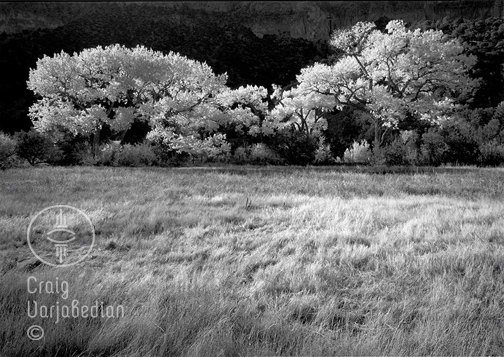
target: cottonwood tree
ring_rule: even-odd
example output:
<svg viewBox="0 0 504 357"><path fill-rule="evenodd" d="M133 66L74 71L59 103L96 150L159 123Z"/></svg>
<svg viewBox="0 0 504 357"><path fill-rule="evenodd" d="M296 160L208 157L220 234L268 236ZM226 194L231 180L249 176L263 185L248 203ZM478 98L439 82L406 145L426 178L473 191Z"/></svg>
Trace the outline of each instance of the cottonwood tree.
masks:
<svg viewBox="0 0 504 357"><path fill-rule="evenodd" d="M318 138L327 127L327 122L323 115L324 111L330 111L337 105L334 96L307 89L303 84L289 90L284 90L278 86L274 86L274 91L273 96L278 100L278 104L271 112L271 116L276 119L274 126L278 128L284 128L289 127L309 138ZM298 81L302 80L301 76L297 76Z"/></svg>
<svg viewBox="0 0 504 357"><path fill-rule="evenodd" d="M455 39L448 40L441 31L408 30L402 21L390 21L386 27L386 32L378 31L373 24L360 22L350 29L335 31L329 44L344 52L343 57L333 65L317 64L303 69L298 77L299 89L308 92L333 96L339 109L347 105L353 106L369 117L375 127L375 147L379 147L383 141L385 133L405 119L424 120L434 123L442 123L457 107L455 99L460 101L469 100L477 81L469 77L468 73L476 62L475 56L465 56L463 46Z"/></svg>
<svg viewBox="0 0 504 357"><path fill-rule="evenodd" d="M196 128L210 128L215 125L210 121L220 114L210 103L220 90L224 90L227 78L225 74L217 76L208 65L191 60L172 52L167 55L141 46L131 49L118 45L88 49L72 55L62 52L51 57L45 56L37 61L36 69L30 69L28 87L41 97L30 109L29 115L33 119L35 128L41 131L49 131L64 127L75 134L79 133L93 136L95 151L99 142L100 132L104 125L108 125L112 131L118 133L122 140L135 119L147 120L152 128L151 137L164 139L172 137L180 139L193 133Z"/></svg>
<svg viewBox="0 0 504 357"><path fill-rule="evenodd" d="M220 93L218 99L222 112L229 116L229 123L233 123L239 131L246 131L251 136L263 135L267 136L272 135L277 131L286 128L290 128L304 135L318 137L328 124L322 115L323 111L330 110L336 105L333 96L315 93L296 88L285 90L279 86L273 84L273 92L270 97L266 88L259 86L248 86L240 87L236 89L229 89ZM270 102L277 103L270 109Z"/></svg>
<svg viewBox="0 0 504 357"><path fill-rule="evenodd" d="M267 89L261 86L254 86L249 85L243 86L236 89L229 89L221 93L218 98L218 102L222 111L226 113L229 117L229 123L234 125L236 130L241 133L245 133L254 137L258 136L262 139L263 137L272 135L277 127L276 121L271 117L269 107L269 100L271 99L268 95Z"/></svg>

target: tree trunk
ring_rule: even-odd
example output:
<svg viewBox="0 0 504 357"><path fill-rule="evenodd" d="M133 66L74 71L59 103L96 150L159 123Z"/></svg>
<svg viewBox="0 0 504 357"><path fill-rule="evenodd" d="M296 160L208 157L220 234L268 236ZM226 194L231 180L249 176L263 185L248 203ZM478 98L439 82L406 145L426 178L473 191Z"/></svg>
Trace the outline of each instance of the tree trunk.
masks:
<svg viewBox="0 0 504 357"><path fill-rule="evenodd" d="M119 140L121 145L122 145L125 137L128 131L128 129L125 130L121 133L120 138Z"/></svg>
<svg viewBox="0 0 504 357"><path fill-rule="evenodd" d="M380 128L379 123L377 119L375 119L373 120L374 130L374 148L377 152L378 151L381 145L380 134Z"/></svg>
<svg viewBox="0 0 504 357"><path fill-rule="evenodd" d="M93 145L92 143L93 159L97 161L99 154L100 134L101 129L99 128L98 127L93 135Z"/></svg>

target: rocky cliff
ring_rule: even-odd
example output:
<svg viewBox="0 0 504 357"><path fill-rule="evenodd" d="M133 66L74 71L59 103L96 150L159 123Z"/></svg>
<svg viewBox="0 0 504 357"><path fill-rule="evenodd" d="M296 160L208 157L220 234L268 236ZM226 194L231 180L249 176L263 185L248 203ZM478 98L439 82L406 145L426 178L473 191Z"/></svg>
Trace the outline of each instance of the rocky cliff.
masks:
<svg viewBox="0 0 504 357"><path fill-rule="evenodd" d="M447 17L450 21L458 18L483 19L490 17L504 17L504 0L447 0L445 1L276 1L219 1L215 2L199 1L155 2L128 3L50 2L43 3L13 2L0 4L0 32L13 33L40 28L56 28L84 16L92 15L94 11L112 11L119 6L124 7L133 4L148 7L160 7L170 10L171 16L188 16L192 10L219 17L224 21L239 23L251 28L254 33L261 37L266 34L283 35L312 40L327 39L332 30L351 25L359 21L375 21L383 16L391 19L400 18L413 24L427 20L435 21Z"/></svg>

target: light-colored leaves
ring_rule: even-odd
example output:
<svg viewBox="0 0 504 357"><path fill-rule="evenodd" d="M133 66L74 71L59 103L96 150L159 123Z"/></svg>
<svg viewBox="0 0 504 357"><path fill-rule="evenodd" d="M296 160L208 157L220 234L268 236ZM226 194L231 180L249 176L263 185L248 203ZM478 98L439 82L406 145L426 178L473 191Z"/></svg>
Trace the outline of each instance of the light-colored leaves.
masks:
<svg viewBox="0 0 504 357"><path fill-rule="evenodd" d="M46 56L38 61L35 69L30 70L28 88L42 97L30 109L30 115L38 130L46 131L59 125L75 133L92 134L101 128L104 124L108 124L112 130L120 132L128 129L136 118L148 120L155 129L154 134L170 126L185 126L187 130L203 127L212 132L219 125L211 120L222 114L212 104L216 95L225 89L226 75L216 76L207 64L188 59L176 53L163 54L141 46L131 49L118 45L101 46L70 55L63 52L52 57Z"/></svg>
<svg viewBox="0 0 504 357"><path fill-rule="evenodd" d="M378 125L394 127L408 115L435 123L440 123L456 109L455 99L467 100L478 82L468 77L468 73L476 62L475 57L464 55L462 45L456 40L447 40L441 31L429 31L423 32L418 29L413 31L407 29L401 20L389 21L385 33L379 31L370 23L359 23L349 29L336 31L331 39L331 45L345 52L343 56L335 65L317 64L303 69L297 78L300 88L311 93L332 95L336 101L336 107L340 108L346 105L355 105L366 109Z"/></svg>
<svg viewBox="0 0 504 357"><path fill-rule="evenodd" d="M276 94L280 102L271 113L272 118L275 118L277 127L293 127L297 130L307 135L320 136L322 130L327 129L327 120L322 116L322 112L331 110L335 107L336 102L333 96L326 94L321 91L310 90L302 84L297 87L283 92L278 91Z"/></svg>

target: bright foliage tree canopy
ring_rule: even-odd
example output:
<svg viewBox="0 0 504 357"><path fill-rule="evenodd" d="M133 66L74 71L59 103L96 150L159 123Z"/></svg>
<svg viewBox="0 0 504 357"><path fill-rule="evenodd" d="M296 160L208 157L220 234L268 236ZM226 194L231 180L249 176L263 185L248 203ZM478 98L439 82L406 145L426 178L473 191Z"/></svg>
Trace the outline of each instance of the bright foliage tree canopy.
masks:
<svg viewBox="0 0 504 357"><path fill-rule="evenodd" d="M375 145L380 146L388 129L397 127L404 121L424 121L440 125L462 104L469 102L478 82L468 76L476 61L475 57L466 55L463 47L457 39L449 39L440 31L409 30L402 21L390 21L383 32L378 30L374 24L361 22L349 29L334 31L330 44L344 53L334 64L318 63L303 69L297 77L297 86L288 90L274 85L272 95L265 87L248 85L233 89L226 86L227 74L215 75L211 67L172 52L166 54L139 46L132 49L118 45L92 48L70 55L63 52L39 60L35 69L30 70L28 85L40 98L29 110L37 130L56 133L63 128L75 134L93 135L97 148L101 129L105 126L123 137L136 119L146 121L151 129L146 138L164 144L173 151L197 155L219 151L230 152L225 133L232 133L235 137L246 136L262 141L265 136L273 136L278 132L291 132L309 139L322 139L328 125L324 112L351 106L373 123L375 134Z"/></svg>
<svg viewBox="0 0 504 357"><path fill-rule="evenodd" d="M222 113L212 105L218 93L225 89L226 75L216 76L208 65L192 60L171 52L166 55L141 46L131 49L116 44L104 48L100 47L85 50L71 56L63 52L52 57L46 56L38 61L36 69L30 70L28 88L42 97L30 109L30 116L34 121L35 127L41 131L49 131L58 127L67 129L74 133L97 134L106 123L113 131L124 132L131 126L135 118L148 120L153 129L151 133L151 137L172 138L190 135L193 131L202 127L211 132Z"/></svg>
<svg viewBox="0 0 504 357"><path fill-rule="evenodd" d="M333 65L319 64L303 69L297 79L303 92L310 92L322 95L331 95L335 98L337 107L352 105L368 113L375 126L375 143L380 144L379 132L382 127L396 127L403 119L412 117L436 123L442 122L455 108L455 99L462 101L468 99L477 82L467 75L476 62L475 56L465 56L463 47L457 39L448 40L441 31L408 30L402 21L395 21L388 22L385 33L378 31L372 23L358 23L350 29L335 31L330 44L344 52L343 57Z"/></svg>

